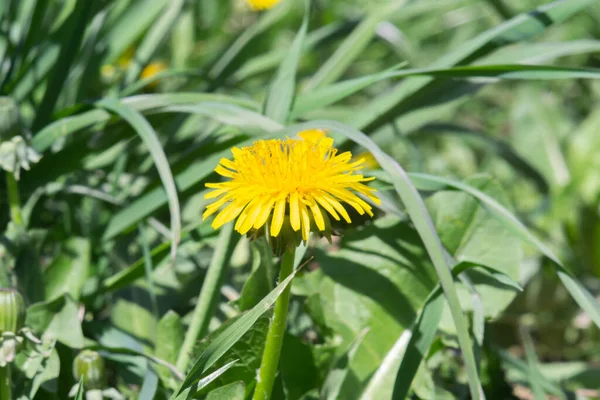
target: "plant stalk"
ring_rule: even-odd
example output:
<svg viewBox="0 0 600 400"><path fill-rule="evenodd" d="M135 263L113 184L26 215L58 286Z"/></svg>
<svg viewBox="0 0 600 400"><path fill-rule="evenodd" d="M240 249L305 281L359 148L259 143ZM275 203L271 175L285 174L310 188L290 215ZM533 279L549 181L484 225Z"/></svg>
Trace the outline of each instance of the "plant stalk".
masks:
<svg viewBox="0 0 600 400"><path fill-rule="evenodd" d="M11 370L11 366L12 365L8 364L4 367L0 367L0 400L12 400L12 387Z"/></svg>
<svg viewBox="0 0 600 400"><path fill-rule="evenodd" d="M11 219L12 219L13 223L17 225L22 227L24 225L20 207L20 199L18 185L16 180L13 174L7 171L6 176L6 180Z"/></svg>
<svg viewBox="0 0 600 400"><path fill-rule="evenodd" d="M291 287L289 284L277 300L275 304L273 318L269 327L264 351L259 371L259 375L255 391L253 396L253 400L269 400L271 395L279 362L286 326ZM291 249L287 249L283 256L279 277L279 282L283 281L293 272L295 255L295 248Z"/></svg>
<svg viewBox="0 0 600 400"><path fill-rule="evenodd" d="M221 230L218 241L205 278L194 310L189 328L186 333L176 364L177 369L182 372L186 371L190 358L191 352L196 341L206 333L217 302L220 291L221 283L225 273L228 259L231 255L233 240L232 242L233 224L229 223L224 226Z"/></svg>

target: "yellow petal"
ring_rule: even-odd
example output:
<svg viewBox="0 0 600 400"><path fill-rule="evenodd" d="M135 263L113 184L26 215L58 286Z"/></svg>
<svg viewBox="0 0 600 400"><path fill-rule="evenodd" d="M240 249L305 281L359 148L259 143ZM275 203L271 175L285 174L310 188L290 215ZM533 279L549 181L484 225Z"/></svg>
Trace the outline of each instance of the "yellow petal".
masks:
<svg viewBox="0 0 600 400"><path fill-rule="evenodd" d="M257 229L261 228L267 221L274 204L275 204L275 200L271 197L267 197L267 198L263 200L263 205L260 212L257 216L253 226L256 230Z"/></svg>
<svg viewBox="0 0 600 400"><path fill-rule="evenodd" d="M323 198L321 194L317 194L317 196L315 196L315 200L326 210L333 216L335 220L339 221L340 219L339 215L337 214L335 210L329 202Z"/></svg>
<svg viewBox="0 0 600 400"><path fill-rule="evenodd" d="M215 229L219 228L226 223L231 221L236 218L245 207L247 203L238 203L234 202L229 205L219 213L213 222L211 226Z"/></svg>
<svg viewBox="0 0 600 400"><path fill-rule="evenodd" d="M309 237L310 229L310 217L306 206L304 203L300 203L300 213L302 224L302 236L304 241L307 241Z"/></svg>
<svg viewBox="0 0 600 400"><path fill-rule="evenodd" d="M297 192L290 193L290 224L294 231L298 231L301 227L300 215L299 204L299 197Z"/></svg>
<svg viewBox="0 0 600 400"><path fill-rule="evenodd" d="M220 165L218 165L215 169L214 171L216 172L220 175L226 177L233 178L235 177L235 173L227 169Z"/></svg>
<svg viewBox="0 0 600 400"><path fill-rule="evenodd" d="M274 209L272 221L270 229L271 236L277 237L281 230L284 221L286 205L286 200L287 199L283 198L278 200L277 201Z"/></svg>
<svg viewBox="0 0 600 400"><path fill-rule="evenodd" d="M313 203L310 207L312 213L316 224L318 228L321 232L325 230L325 224L323 216L320 209L319 205L314 202Z"/></svg>

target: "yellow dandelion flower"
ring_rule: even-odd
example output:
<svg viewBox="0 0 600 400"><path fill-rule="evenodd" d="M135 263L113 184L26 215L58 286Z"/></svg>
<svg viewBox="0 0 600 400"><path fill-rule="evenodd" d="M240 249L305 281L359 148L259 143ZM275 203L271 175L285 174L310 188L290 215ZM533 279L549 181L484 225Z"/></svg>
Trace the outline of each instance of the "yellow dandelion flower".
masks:
<svg viewBox="0 0 600 400"><path fill-rule="evenodd" d="M223 158L214 171L230 180L219 183L207 183L206 187L216 189L204 195L205 199L217 199L209 205L203 215L203 220L222 208L211 225L216 229L237 218L234 229L242 234L269 224L270 235L277 238L286 222L295 231L301 231L303 240L307 240L311 230L324 232L329 224L328 214L339 221L341 216L347 223L352 222L342 202L352 207L360 214L373 215L371 206L356 194L361 194L379 205L380 201L374 193L375 189L366 186L363 182L373 180L358 173L365 160L353 161L350 152L339 153L333 146L333 139L324 136L324 132L310 130L298 134L303 139L269 140L259 140L251 146L232 149L233 160Z"/></svg>
<svg viewBox="0 0 600 400"><path fill-rule="evenodd" d="M376 169L380 168L380 166L378 162L372 153L368 151L367 151L359 153L356 157L358 159L364 159L364 167L366 167L372 169Z"/></svg>
<svg viewBox="0 0 600 400"><path fill-rule="evenodd" d="M141 79L145 79L150 78L167 69L167 65L165 63L161 62L151 62L142 70L141 75L140 74Z"/></svg>
<svg viewBox="0 0 600 400"><path fill-rule="evenodd" d="M262 10L269 9L273 7L278 4L281 0L247 0L248 3L252 9L257 10Z"/></svg>

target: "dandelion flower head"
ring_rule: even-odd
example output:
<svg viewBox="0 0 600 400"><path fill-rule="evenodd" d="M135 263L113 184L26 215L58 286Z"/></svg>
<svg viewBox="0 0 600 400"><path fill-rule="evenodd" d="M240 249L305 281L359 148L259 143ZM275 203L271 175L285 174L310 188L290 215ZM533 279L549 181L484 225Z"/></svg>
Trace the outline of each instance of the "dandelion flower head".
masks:
<svg viewBox="0 0 600 400"><path fill-rule="evenodd" d="M217 199L209 205L203 215L203 220L220 210L211 225L216 229L237 218L234 229L242 234L267 225L271 236L278 237L285 222L295 231L301 231L303 240L307 240L311 230L324 232L329 224L329 215L339 222L340 216L348 223L352 222L343 202L353 208L360 214L373 215L371 206L356 194L361 194L376 204L380 203L373 189L363 183L375 178L366 178L359 172L365 160L354 161L350 152L339 153L333 146L333 139L328 137L320 130L310 130L299 133L300 139L270 140L260 140L247 147L232 149L233 160L222 158L214 171L229 180L219 183L207 183L206 187L215 189L205 195L205 199Z"/></svg>
<svg viewBox="0 0 600 400"><path fill-rule="evenodd" d="M248 3L252 9L257 10L264 10L269 9L273 7L278 4L281 0L247 0Z"/></svg>

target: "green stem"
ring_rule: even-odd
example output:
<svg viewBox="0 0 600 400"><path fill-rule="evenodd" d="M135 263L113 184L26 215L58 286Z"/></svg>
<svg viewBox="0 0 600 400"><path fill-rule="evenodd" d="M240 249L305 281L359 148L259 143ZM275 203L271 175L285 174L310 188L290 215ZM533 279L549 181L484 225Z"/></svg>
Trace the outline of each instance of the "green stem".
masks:
<svg viewBox="0 0 600 400"><path fill-rule="evenodd" d="M274 314L268 332L263 356L260 367L258 380L255 391L253 396L253 400L270 400L271 394L279 362L280 356L286 325L291 286L289 284L277 300L274 309ZM295 255L295 248L289 249L284 253L279 276L279 282L283 281L293 272Z"/></svg>
<svg viewBox="0 0 600 400"><path fill-rule="evenodd" d="M13 174L7 171L6 178L7 187L9 206L10 204L10 210L11 218L14 223L19 226L24 226L23 221L21 213L19 191L17 182Z"/></svg>
<svg viewBox="0 0 600 400"><path fill-rule="evenodd" d="M189 328L186 333L185 338L177 359L176 366L179 371L185 372L189 362L191 352L196 341L206 332L220 293L221 282L225 272L228 259L231 255L233 242L232 240L233 224L231 223L224 226L221 230L218 241L205 278L194 310Z"/></svg>
<svg viewBox="0 0 600 400"><path fill-rule="evenodd" d="M11 367L9 363L4 367L0 367L0 400L12 400L12 386L11 371Z"/></svg>

